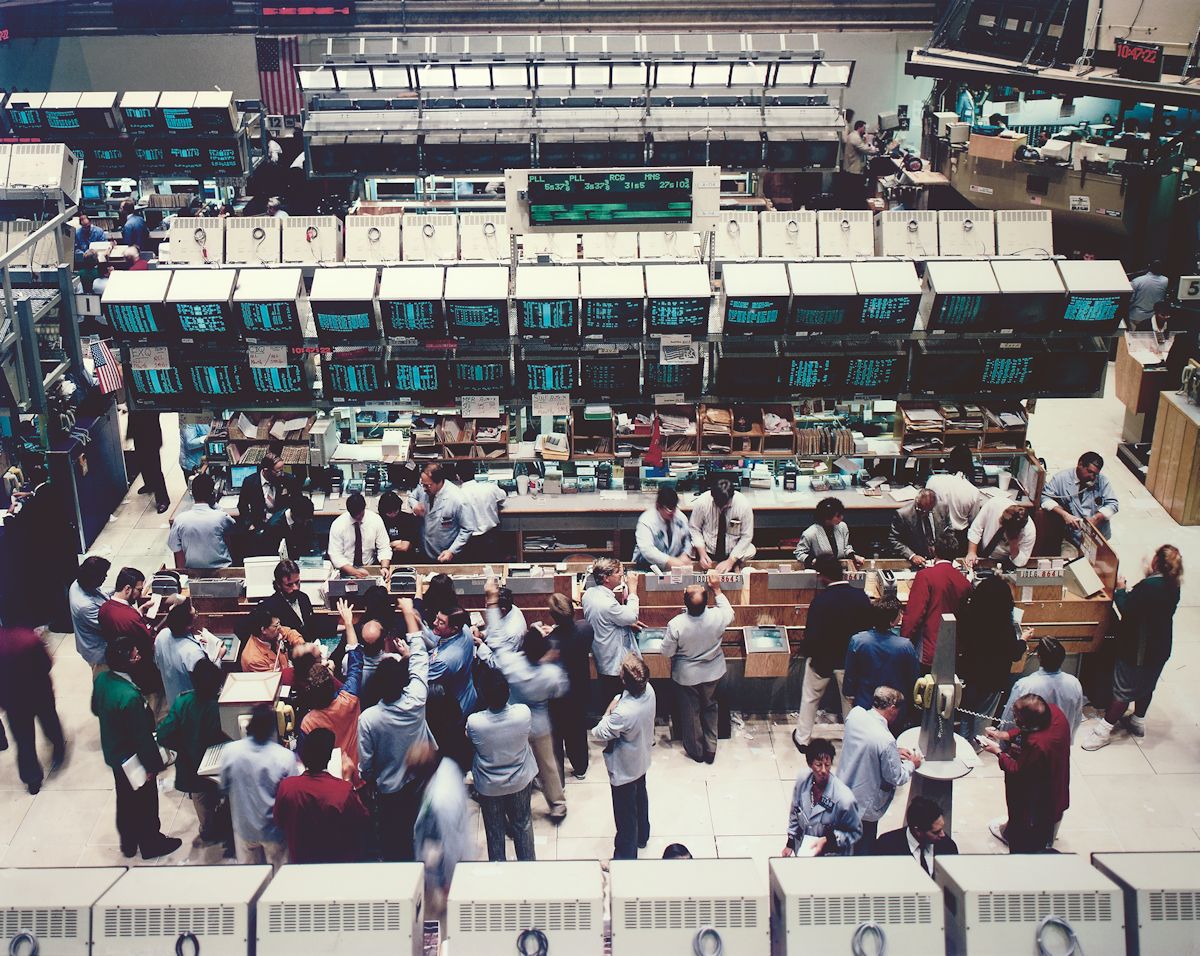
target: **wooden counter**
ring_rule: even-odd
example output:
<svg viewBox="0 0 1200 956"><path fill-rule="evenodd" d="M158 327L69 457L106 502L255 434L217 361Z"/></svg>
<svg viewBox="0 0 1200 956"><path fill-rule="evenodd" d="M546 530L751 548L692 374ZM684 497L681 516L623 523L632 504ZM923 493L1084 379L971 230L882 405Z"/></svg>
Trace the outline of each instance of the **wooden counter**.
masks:
<svg viewBox="0 0 1200 956"><path fill-rule="evenodd" d="M1200 525L1200 407L1187 402L1186 397L1175 392L1164 391L1160 395L1146 487L1176 522L1183 525Z"/></svg>
<svg viewBox="0 0 1200 956"><path fill-rule="evenodd" d="M1170 340L1159 348L1152 333L1127 333L1118 340L1116 360L1116 395L1129 411L1136 414L1143 414L1153 411L1157 403L1159 393L1173 385L1178 385L1177 381L1172 383L1165 367L1146 366L1130 349L1131 342L1136 347L1139 342L1152 343L1161 353L1163 362L1170 347Z"/></svg>

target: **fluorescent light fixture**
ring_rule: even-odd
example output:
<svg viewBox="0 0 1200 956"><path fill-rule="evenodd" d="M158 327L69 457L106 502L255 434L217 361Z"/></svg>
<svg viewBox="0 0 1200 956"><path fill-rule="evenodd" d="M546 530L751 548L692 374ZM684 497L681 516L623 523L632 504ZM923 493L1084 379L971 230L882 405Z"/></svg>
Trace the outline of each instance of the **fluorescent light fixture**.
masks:
<svg viewBox="0 0 1200 956"><path fill-rule="evenodd" d="M418 69L417 74L420 85L423 89L453 89L454 82L452 68L448 65L441 65L427 64Z"/></svg>
<svg viewBox="0 0 1200 956"><path fill-rule="evenodd" d="M494 86L519 87L523 89L527 87L527 74L525 65L513 65L493 64L491 68L492 72L492 78Z"/></svg>
<svg viewBox="0 0 1200 956"><path fill-rule="evenodd" d="M691 86L693 63L659 63L656 67L656 81L658 85ZM614 67L614 75L618 68Z"/></svg>
<svg viewBox="0 0 1200 956"><path fill-rule="evenodd" d="M300 70L298 76L301 89L306 91L329 90L335 89L334 75L332 70L317 68L309 70Z"/></svg>
<svg viewBox="0 0 1200 956"><path fill-rule="evenodd" d="M765 86L768 65L761 63L743 64L739 63L733 66L732 81L733 85L740 85Z"/></svg>
<svg viewBox="0 0 1200 956"><path fill-rule="evenodd" d="M365 67L355 68L337 67L336 71L338 84L341 89L375 89L370 69Z"/></svg>

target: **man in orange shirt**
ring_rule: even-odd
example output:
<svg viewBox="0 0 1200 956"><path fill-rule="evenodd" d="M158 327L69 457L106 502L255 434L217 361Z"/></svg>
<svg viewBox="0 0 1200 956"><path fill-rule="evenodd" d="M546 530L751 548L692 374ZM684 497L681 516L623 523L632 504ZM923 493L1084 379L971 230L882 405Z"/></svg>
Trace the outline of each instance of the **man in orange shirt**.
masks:
<svg viewBox="0 0 1200 956"><path fill-rule="evenodd" d="M241 653L240 663L242 672L282 671L288 664L288 652L303 643L303 637L298 631L280 626L278 618L262 603L253 609L249 616L249 633Z"/></svg>
<svg viewBox="0 0 1200 956"><path fill-rule="evenodd" d="M352 608L345 600L339 600L338 607L346 633L345 680L339 691L330 669L320 664L314 665L298 689L300 706L308 710L300 725L300 738L321 726L330 729L341 752L343 779L351 782L356 789L362 785L358 772L358 723L360 712L359 696L363 670L363 655L354 626Z"/></svg>

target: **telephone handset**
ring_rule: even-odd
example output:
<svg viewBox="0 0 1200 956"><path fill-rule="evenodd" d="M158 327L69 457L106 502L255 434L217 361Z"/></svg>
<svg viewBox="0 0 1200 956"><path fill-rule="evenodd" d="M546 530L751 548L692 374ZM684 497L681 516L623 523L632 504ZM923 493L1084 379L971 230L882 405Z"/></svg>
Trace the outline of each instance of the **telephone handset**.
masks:
<svg viewBox="0 0 1200 956"><path fill-rule="evenodd" d="M935 707L940 716L946 720L953 720L962 694L962 682L956 677L953 684L938 685L932 676L927 675L918 679L914 686L913 695L914 704L921 709L927 710Z"/></svg>

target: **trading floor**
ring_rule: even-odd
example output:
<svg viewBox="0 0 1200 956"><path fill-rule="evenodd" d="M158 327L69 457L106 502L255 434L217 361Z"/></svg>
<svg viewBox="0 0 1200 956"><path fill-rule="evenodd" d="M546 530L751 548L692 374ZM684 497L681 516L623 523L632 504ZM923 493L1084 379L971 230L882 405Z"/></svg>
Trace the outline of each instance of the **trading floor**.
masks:
<svg viewBox="0 0 1200 956"><path fill-rule="evenodd" d="M1174 652L1155 695L1142 741L1118 733L1112 745L1090 754L1079 747L1093 717L1089 708L1073 751L1070 806L1061 827L1057 848L1082 853L1103 850L1200 850L1200 709L1195 704L1195 674L1200 671L1200 567L1190 564L1176 618ZM163 832L184 839L179 851L147 864L122 857L115 828L112 776L101 760L98 725L89 709L90 675L69 634L49 634L58 707L70 745L68 765L32 797L19 781L11 752L0 757L0 866L174 865L221 862L221 848L192 849L197 815L171 785L172 769L160 778ZM762 861L782 850L792 784L803 762L790 740L795 715L777 714L770 719L735 720L733 738L721 743L713 766L694 763L661 725L648 784L652 838L642 857L658 857L668 843L683 842L696 857L751 857ZM1115 457L1124 409L1113 394L1112 368L1103 400L1042 400L1031 417L1029 438L1052 472L1074 463L1080 453L1091 448L1106 457L1105 472L1121 498L1112 539L1131 587L1142 576L1141 561L1152 547L1168 542L1180 548L1186 564L1200 560L1200 527L1180 528ZM548 821L542 800L533 804L538 859L609 859L612 851L613 822L608 781L598 752L584 781L568 781L569 817L557 828ZM92 550L111 560L113 577L124 564L149 572L169 561L166 516L155 513L153 498L131 491ZM993 757L983 754L981 766L955 785L952 835L963 853L1005 851L988 832L987 823L1005 812L1003 780ZM176 463L174 416L163 416L163 467L173 499L182 492L183 480ZM906 799L902 791L879 826L881 833L901 825ZM483 827L473 805L477 858L482 858Z"/></svg>

